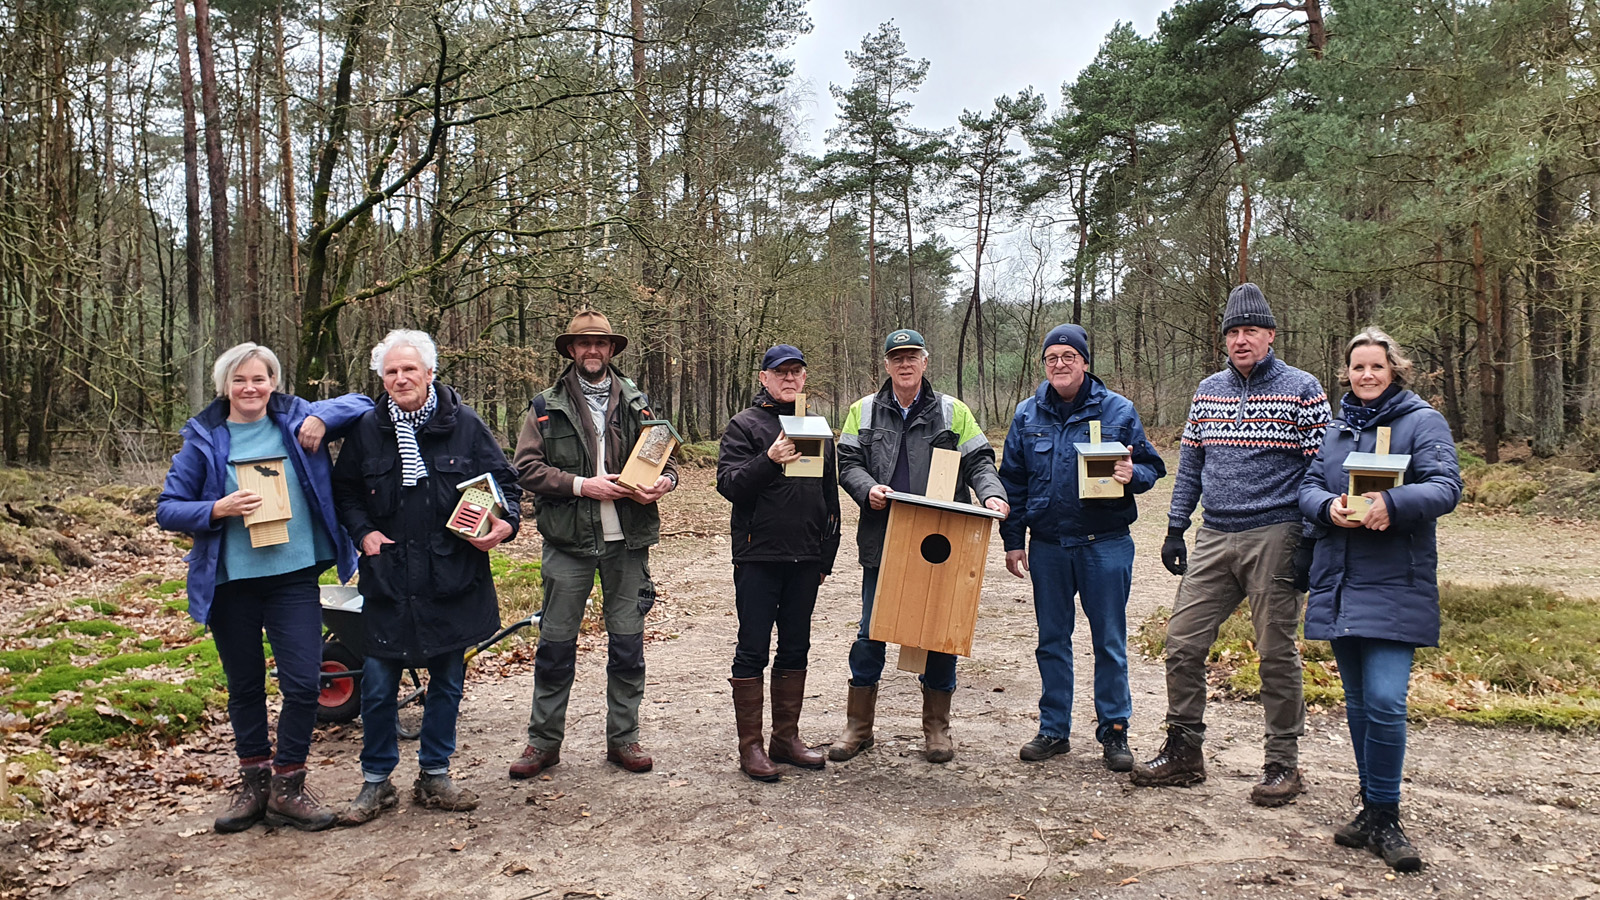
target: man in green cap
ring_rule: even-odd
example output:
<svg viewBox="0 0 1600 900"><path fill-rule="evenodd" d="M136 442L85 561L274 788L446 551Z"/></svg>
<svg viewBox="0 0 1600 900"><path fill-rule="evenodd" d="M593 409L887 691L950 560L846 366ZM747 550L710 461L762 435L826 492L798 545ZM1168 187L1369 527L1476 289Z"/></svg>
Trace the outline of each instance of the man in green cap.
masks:
<svg viewBox="0 0 1600 900"><path fill-rule="evenodd" d="M885 661L886 645L868 636L888 515L888 495L893 491L926 494L933 449L950 449L962 454L956 501L970 503L973 493L986 508L1008 514L1005 490L998 477L994 451L968 407L958 399L936 392L925 376L929 356L923 336L912 329L895 329L884 339L886 380L878 392L856 401L849 410L838 442L839 483L862 508L856 536L863 571L862 610L858 635L851 649L846 730L831 746L828 756L837 762L850 759L872 745L876 695ZM949 732L949 708L956 684L954 655L929 651L922 680L925 753L928 762L943 763L953 758L954 747Z"/></svg>

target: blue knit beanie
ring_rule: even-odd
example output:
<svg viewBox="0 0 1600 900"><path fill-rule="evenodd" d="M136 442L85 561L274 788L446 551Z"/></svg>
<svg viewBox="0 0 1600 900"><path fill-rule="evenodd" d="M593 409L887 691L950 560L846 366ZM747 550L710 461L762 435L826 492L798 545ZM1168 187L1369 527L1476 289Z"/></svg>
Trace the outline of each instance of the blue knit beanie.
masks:
<svg viewBox="0 0 1600 900"><path fill-rule="evenodd" d="M1041 351L1041 356L1053 345L1063 345L1070 346L1082 356L1086 363L1090 361L1090 356L1087 333L1085 329L1075 324L1065 324L1054 327L1044 339Z"/></svg>

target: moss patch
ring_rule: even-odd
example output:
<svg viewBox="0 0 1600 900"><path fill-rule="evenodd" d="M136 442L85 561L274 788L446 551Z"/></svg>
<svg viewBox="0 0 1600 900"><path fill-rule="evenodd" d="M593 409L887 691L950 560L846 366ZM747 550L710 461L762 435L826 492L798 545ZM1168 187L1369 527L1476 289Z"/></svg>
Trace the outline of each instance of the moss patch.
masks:
<svg viewBox="0 0 1600 900"><path fill-rule="evenodd" d="M43 804L43 793L38 783L38 773L56 770L57 765L52 754L41 749L5 757L7 772L0 777L16 778L16 769L20 767L20 782L9 785L10 794L9 802L0 804L0 821L14 821L37 815L41 812Z"/></svg>

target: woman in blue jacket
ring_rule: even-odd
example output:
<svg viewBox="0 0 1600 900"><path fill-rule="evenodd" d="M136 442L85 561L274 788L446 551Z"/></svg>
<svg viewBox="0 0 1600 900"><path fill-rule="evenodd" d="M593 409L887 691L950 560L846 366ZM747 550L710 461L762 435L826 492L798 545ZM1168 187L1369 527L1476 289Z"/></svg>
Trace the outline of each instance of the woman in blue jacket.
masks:
<svg viewBox="0 0 1600 900"><path fill-rule="evenodd" d="M218 399L184 425L182 449L175 455L158 502L157 519L162 528L192 535L187 588L190 615L212 631L229 687L229 710L242 777L227 810L214 821L217 833L243 831L261 820L312 831L330 827L336 820L305 787L305 765L318 704L321 643L320 573L336 563L341 580L348 580L355 568L354 546L339 525L332 498L328 441L338 439L374 402L359 393L314 403L277 391L282 367L272 350L247 342L227 350L214 364L213 377ZM281 458L291 512L286 543L254 548L242 518L262 506L261 495L239 488L234 465L241 461ZM268 732L263 629L272 646L283 701L278 723L276 755Z"/></svg>
<svg viewBox="0 0 1600 900"><path fill-rule="evenodd" d="M1453 437L1443 416L1404 386L1413 366L1390 336L1371 327L1349 341L1342 412L1325 432L1323 444L1300 489L1300 511L1327 530L1315 544L1305 625L1305 638L1330 641L1340 669L1363 806L1355 820L1336 831L1336 843L1371 850L1400 872L1421 870L1422 860L1399 824L1398 808L1407 730L1407 692L1415 648L1438 645L1440 617L1437 571L1436 520L1454 509L1463 491ZM1390 454L1411 456L1401 486L1363 494L1373 505L1361 521L1350 521L1343 462L1353 452L1374 452L1378 427L1391 429Z"/></svg>

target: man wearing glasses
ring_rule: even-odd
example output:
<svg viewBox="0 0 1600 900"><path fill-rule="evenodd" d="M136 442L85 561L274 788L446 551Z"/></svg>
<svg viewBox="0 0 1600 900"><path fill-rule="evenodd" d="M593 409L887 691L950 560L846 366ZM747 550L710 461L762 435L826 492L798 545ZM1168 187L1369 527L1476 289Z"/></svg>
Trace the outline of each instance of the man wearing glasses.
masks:
<svg viewBox="0 0 1600 900"><path fill-rule="evenodd" d="M925 495L934 449L957 450L962 457L955 501L967 503L974 492L985 507L1004 513L1010 511L995 468L994 452L967 405L935 390L925 376L928 358L924 337L912 329L899 329L886 336L884 348L887 379L879 391L852 404L839 437L839 483L862 508L856 537L863 571L862 611L857 638L851 648L846 731L830 746L829 759L843 762L872 746L876 696L886 654L885 642L869 640L868 634L888 516L888 496L893 490ZM929 651L922 680L925 759L939 764L953 759L954 746L949 733L949 707L956 684L954 655Z"/></svg>
<svg viewBox="0 0 1600 900"><path fill-rule="evenodd" d="M1148 441L1134 405L1089 372L1088 333L1079 325L1065 324L1051 330L1042 344L1046 381L1017 408L1005 442L1000 478L1015 514L1000 525L1008 570L1018 578L1031 578L1039 637L1036 654L1042 685L1038 734L1020 749L1023 761L1041 761L1068 751L1074 690L1072 639L1075 621L1074 595L1078 596L1089 624L1094 652L1094 702L1104 765L1112 771L1130 771L1134 762L1127 736L1131 699L1126 651L1126 608L1130 593L1134 545L1128 527L1138 517L1134 495L1148 491L1166 472L1163 460ZM1090 442L1090 422L1101 422L1101 442L1121 442L1131 453L1116 462L1112 478L1125 487L1123 497L1080 500L1076 444ZM1024 550L1025 531L1032 535Z"/></svg>

